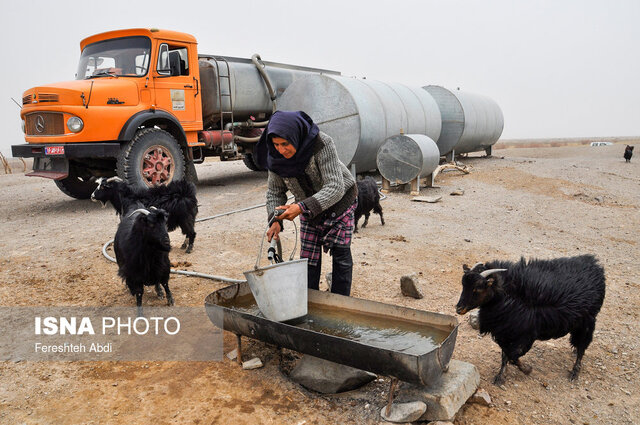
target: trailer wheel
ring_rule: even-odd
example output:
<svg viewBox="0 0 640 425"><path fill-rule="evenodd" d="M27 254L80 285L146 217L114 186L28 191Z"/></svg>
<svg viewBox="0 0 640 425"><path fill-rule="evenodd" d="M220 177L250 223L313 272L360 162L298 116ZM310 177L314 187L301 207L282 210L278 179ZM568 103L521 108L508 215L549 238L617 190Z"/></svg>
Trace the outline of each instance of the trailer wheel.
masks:
<svg viewBox="0 0 640 425"><path fill-rule="evenodd" d="M97 186L96 182L90 178L81 176L74 167L70 167L68 177L58 180L54 180L54 182L61 191L72 198L81 199L89 199L91 195Z"/></svg>
<svg viewBox="0 0 640 425"><path fill-rule="evenodd" d="M155 128L147 128L138 132L135 136L121 151L117 161L117 171L119 176L136 187L145 188L161 184L167 184L173 180L180 180L184 178L185 172L185 163L183 153L174 137L169 133L163 130Z"/></svg>

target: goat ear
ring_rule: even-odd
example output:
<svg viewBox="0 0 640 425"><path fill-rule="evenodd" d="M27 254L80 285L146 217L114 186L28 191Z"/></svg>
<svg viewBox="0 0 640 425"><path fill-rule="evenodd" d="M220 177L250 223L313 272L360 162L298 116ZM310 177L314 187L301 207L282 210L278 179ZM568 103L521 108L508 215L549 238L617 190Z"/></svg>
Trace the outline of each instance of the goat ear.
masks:
<svg viewBox="0 0 640 425"><path fill-rule="evenodd" d="M492 287L497 281L497 276L498 275L494 274L489 276L486 278L487 283L487 287Z"/></svg>
<svg viewBox="0 0 640 425"><path fill-rule="evenodd" d="M470 270L467 264L463 264L462 267L464 272L469 272Z"/></svg>

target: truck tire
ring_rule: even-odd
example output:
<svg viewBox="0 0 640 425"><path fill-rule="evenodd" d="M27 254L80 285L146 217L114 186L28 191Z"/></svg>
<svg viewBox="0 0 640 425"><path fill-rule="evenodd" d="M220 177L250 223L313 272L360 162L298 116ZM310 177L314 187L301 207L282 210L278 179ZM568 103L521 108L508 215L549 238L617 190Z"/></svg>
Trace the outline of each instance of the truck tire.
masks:
<svg viewBox="0 0 640 425"><path fill-rule="evenodd" d="M186 161L185 168L185 179L190 182L191 182L196 185L197 185L199 181L196 169L195 170L195 165L193 161L189 160L190 161Z"/></svg>
<svg viewBox="0 0 640 425"><path fill-rule="evenodd" d="M54 182L61 191L72 198L81 199L89 199L91 195L97 186L96 182L87 178L80 177L76 170L72 167L70 167L68 177L58 180L54 180Z"/></svg>
<svg viewBox="0 0 640 425"><path fill-rule="evenodd" d="M147 128L137 132L133 139L121 149L117 162L117 172L120 177L137 188L146 188L161 184L167 184L173 180L180 180L184 178L185 172L185 162L183 153L175 138L169 133L163 130L155 128Z"/></svg>
<svg viewBox="0 0 640 425"><path fill-rule="evenodd" d="M263 169L258 166L255 162L253 158L253 154L251 153L245 153L243 159L244 164L251 170L254 171L264 171Z"/></svg>

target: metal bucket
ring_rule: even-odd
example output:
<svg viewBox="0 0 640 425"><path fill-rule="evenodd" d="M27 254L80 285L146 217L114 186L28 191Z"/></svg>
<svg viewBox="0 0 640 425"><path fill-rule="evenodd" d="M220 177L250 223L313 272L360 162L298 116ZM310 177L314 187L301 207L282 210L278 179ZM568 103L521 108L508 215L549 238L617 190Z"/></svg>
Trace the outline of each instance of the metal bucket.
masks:
<svg viewBox="0 0 640 425"><path fill-rule="evenodd" d="M267 319L281 322L301 317L307 314L308 304L307 271L307 258L296 260L288 261L249 271L244 272L245 276L260 310Z"/></svg>
<svg viewBox="0 0 640 425"><path fill-rule="evenodd" d="M293 223L296 230L296 244L288 261L270 265L263 268L259 268L264 239L269 226L263 236L254 270L244 272L245 276L260 310L267 319L280 322L295 319L306 315L308 310L307 259L292 260L297 246L297 226Z"/></svg>

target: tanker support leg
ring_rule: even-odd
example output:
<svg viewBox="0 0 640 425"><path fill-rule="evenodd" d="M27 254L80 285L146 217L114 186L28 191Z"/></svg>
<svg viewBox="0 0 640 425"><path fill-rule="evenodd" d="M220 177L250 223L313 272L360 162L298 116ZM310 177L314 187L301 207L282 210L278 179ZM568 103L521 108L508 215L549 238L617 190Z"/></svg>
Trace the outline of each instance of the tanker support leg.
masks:
<svg viewBox="0 0 640 425"><path fill-rule="evenodd" d="M417 175L415 179L414 179L410 182L411 186L411 190L410 194L413 196L419 196L420 188L420 175Z"/></svg>
<svg viewBox="0 0 640 425"><path fill-rule="evenodd" d="M390 413L391 406L393 402L394 396L395 388L398 382L398 378L392 378L391 381L389 393L388 398L388 403L387 403L385 415L388 417Z"/></svg>
<svg viewBox="0 0 640 425"><path fill-rule="evenodd" d="M238 364L242 365L242 347L241 336L240 334L236 334L237 342L237 360Z"/></svg>
<svg viewBox="0 0 640 425"><path fill-rule="evenodd" d="M382 185L381 192L385 194L389 193L391 189L391 186L390 181L383 177L382 178Z"/></svg>

